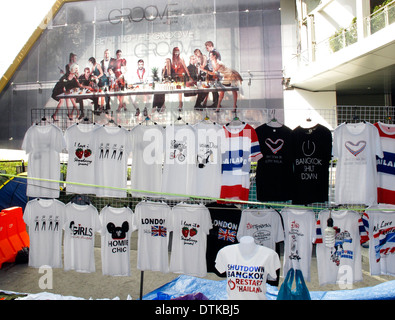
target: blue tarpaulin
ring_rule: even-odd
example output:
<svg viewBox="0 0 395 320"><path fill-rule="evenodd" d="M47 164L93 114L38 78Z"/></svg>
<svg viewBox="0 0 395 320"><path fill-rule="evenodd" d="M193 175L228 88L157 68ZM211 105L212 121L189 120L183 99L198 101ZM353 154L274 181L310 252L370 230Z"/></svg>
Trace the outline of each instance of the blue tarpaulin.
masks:
<svg viewBox="0 0 395 320"><path fill-rule="evenodd" d="M227 282L226 280L217 281L199 278L185 275L181 275L172 281L149 293L143 296L143 300L168 300L190 294L201 293L210 300L227 300L226 288ZM395 299L395 279L375 286L348 290L324 291L310 291L311 300L391 300ZM267 284L267 290L266 295L268 300L277 300L278 289Z"/></svg>

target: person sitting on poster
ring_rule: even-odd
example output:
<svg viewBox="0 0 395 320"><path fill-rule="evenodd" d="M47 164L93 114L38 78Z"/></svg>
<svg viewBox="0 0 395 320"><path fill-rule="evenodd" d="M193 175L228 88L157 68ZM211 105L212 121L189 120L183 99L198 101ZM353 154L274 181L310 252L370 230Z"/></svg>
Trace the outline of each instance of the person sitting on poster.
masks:
<svg viewBox="0 0 395 320"><path fill-rule="evenodd" d="M213 66L213 71L207 71L209 75L214 77L218 77L218 73L223 76L222 83L225 86L238 86L243 80L240 74L236 71L225 66L222 62L218 60L218 53L213 50L210 54L210 59ZM225 94L224 90L219 92L219 97L216 111L218 112L221 107L221 103ZM233 109L236 110L237 106L237 98L238 96L237 91L232 91L233 97Z"/></svg>
<svg viewBox="0 0 395 320"><path fill-rule="evenodd" d="M213 76L209 74L210 71L212 72L213 70L213 66L210 57L210 53L212 52L216 52L217 54L217 60L221 61L221 55L218 51L218 50L214 48L214 43L211 41L206 41L205 43L205 47L208 53L208 58L206 59L207 63L204 67L205 70L209 71L208 74L207 79L208 81L214 80ZM219 94L218 92L212 92L213 100L213 104L207 107L216 107L218 106L218 102ZM203 104L203 106L205 106L207 102L207 100L208 94Z"/></svg>
<svg viewBox="0 0 395 320"><path fill-rule="evenodd" d="M116 68L116 59L110 57L110 52L107 48L104 52L104 59L100 62L103 73L103 75L100 79L99 86L100 88L104 88L104 91L108 90L109 85L110 77L109 69L112 69L114 72ZM106 103L106 107L105 110L110 110L110 97L106 95L105 99Z"/></svg>
<svg viewBox="0 0 395 320"><path fill-rule="evenodd" d="M68 92L75 88L82 88L82 85L78 82L77 78L79 67L77 64L72 64L70 67L70 71L68 75L62 76L56 84L53 90L52 94L52 98L59 102L54 113L51 117L52 117L53 121L58 121L57 114L62 103L64 99L58 97L60 94ZM73 120L72 116L75 108L79 113L74 97L70 99L66 99L66 105L68 112L68 116L69 120ZM68 101L72 101L73 107L72 111L70 114Z"/></svg>
<svg viewBox="0 0 395 320"><path fill-rule="evenodd" d="M197 65L198 65L197 58L194 54L190 58L189 64L187 68L189 72L190 76L188 83L187 81L187 86L190 84L195 84L198 82L197 81L201 80L199 69ZM194 107L196 109L201 109L203 108L201 104L207 95L207 93L199 93L198 92L196 101ZM184 93L184 96L188 97L189 96L194 96L197 94L195 93Z"/></svg>
<svg viewBox="0 0 395 320"><path fill-rule="evenodd" d="M148 73L145 67L145 63L143 59L139 59L137 63L137 68L136 72L132 74L132 81L134 85L142 85L148 82L149 80ZM132 103L136 110L136 116L140 115L140 110L136 101L137 99L136 95L132 95ZM143 102L145 105L148 101L147 95L143 95Z"/></svg>
<svg viewBox="0 0 395 320"><path fill-rule="evenodd" d="M166 108L165 103L165 94L154 94L153 99L153 108L158 108L159 112L163 112ZM171 76L171 60L170 58L166 58L164 68L163 66L162 73L162 78L164 82L168 80Z"/></svg>
<svg viewBox="0 0 395 320"><path fill-rule="evenodd" d="M101 79L104 75L102 68L100 64L95 61L97 60L93 57L89 58L89 60L91 67L91 79L96 82L95 83L98 88L100 87L99 84L101 81ZM103 110L104 102L104 97L103 97L101 98L100 99L100 109L98 104L97 106L98 107L94 109L94 111L96 114L100 114L101 110Z"/></svg>
<svg viewBox="0 0 395 320"><path fill-rule="evenodd" d="M78 79L79 83L85 88L91 92L93 92L94 91L93 86L91 75L91 69L87 66L84 70L84 74L81 75ZM84 99L80 98L75 101L78 102L80 106L80 115L78 119L80 120L80 119L84 118L84 110L83 101ZM94 110L98 110L98 98L96 97L92 97L91 100L93 101L94 105Z"/></svg>

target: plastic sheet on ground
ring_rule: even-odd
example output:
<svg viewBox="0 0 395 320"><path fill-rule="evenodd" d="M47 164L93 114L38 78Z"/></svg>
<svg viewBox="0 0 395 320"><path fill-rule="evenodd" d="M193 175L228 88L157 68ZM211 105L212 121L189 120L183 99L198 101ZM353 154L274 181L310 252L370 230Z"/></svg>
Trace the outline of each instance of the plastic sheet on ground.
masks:
<svg viewBox="0 0 395 320"><path fill-rule="evenodd" d="M226 287L227 283L226 280L218 281L198 278L190 276L182 275L172 281L143 296L143 300L168 300L183 296L188 294L201 293L210 300L227 300ZM324 291L310 291L311 300L395 300L395 279L375 286L348 290ZM267 284L267 289L266 296L268 300L277 300L278 289Z"/></svg>
<svg viewBox="0 0 395 320"><path fill-rule="evenodd" d="M227 300L227 296L226 289L227 281L225 280L218 281L194 277L185 275L181 275L172 281L149 293L143 296L143 300L168 300L180 297L188 294L201 293L210 300ZM277 295L277 288L267 285L267 291L266 295L268 299L275 300Z"/></svg>

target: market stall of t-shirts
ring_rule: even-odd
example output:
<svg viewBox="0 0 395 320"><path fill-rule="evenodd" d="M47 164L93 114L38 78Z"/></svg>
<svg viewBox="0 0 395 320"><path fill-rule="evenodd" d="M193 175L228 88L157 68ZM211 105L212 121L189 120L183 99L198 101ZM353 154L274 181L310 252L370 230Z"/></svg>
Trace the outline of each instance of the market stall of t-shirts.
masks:
<svg viewBox="0 0 395 320"><path fill-rule="evenodd" d="M28 266L37 267L44 265L82 272L95 271L92 257L95 233L100 232L103 275L130 276L130 238L133 231L138 231L138 269L179 273L202 278L210 271L227 278L228 297L236 299L265 299L266 280L275 280L281 267L275 245L284 241L283 276L291 269L301 270L306 281L311 281L310 268L313 244L316 244L319 284L338 283L346 267L352 272L351 282L362 280L360 243L370 240L371 274L395 275L394 217L395 199L394 145L395 125L378 122L341 123L333 131L318 123L309 127L299 126L292 130L284 124L268 121L254 127L237 117L222 126L206 118L194 124L169 123L165 126L139 124L129 130L115 124L75 123L62 132L55 124L33 124L26 132L22 147L29 156L27 196L35 198L27 203L24 216L31 240ZM98 209L90 203L61 203L59 189L60 153L67 149L68 165L66 181L66 194L87 194L93 197L122 198L133 197L134 205L117 208L110 204ZM335 207L328 202L329 174L332 156L336 160ZM256 185L256 199L250 200L251 164L257 162L253 180ZM132 159L130 187L127 183L128 159ZM363 210L358 212L346 206L350 205L364 205ZM64 261L61 260L62 228L64 232ZM170 260L168 254L170 231L172 235ZM329 218L334 222L327 233ZM252 280L246 281L245 272ZM333 235L333 244L328 238Z"/></svg>

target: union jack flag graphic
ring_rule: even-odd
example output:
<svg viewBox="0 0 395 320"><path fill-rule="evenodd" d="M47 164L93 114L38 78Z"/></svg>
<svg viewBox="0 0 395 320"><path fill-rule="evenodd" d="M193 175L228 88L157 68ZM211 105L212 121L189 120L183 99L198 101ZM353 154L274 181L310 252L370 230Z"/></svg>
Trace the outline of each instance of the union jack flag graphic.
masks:
<svg viewBox="0 0 395 320"><path fill-rule="evenodd" d="M236 236L236 231L234 231L227 229L223 228L219 228L218 235L218 239L221 240L233 242L235 242Z"/></svg>
<svg viewBox="0 0 395 320"><path fill-rule="evenodd" d="M166 237L167 235L167 228L162 226L151 226L151 236L158 237Z"/></svg>

